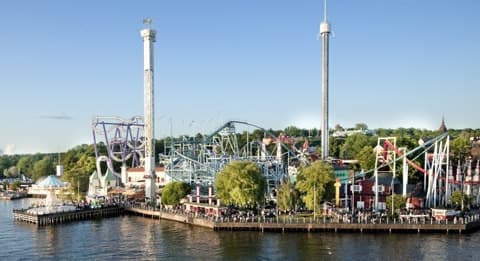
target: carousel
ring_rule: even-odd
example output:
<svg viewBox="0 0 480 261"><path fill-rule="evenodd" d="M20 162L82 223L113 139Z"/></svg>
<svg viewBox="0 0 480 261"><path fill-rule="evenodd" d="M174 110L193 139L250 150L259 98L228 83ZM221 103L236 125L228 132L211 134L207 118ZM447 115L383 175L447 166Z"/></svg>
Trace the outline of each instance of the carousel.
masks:
<svg viewBox="0 0 480 261"><path fill-rule="evenodd" d="M26 211L30 214L35 214L39 215L53 213L73 211L77 208L72 205L66 205L60 200L57 197L58 192L67 186L67 184L61 181L54 175L50 175L36 184L36 188L44 190L46 194L46 198L43 205L31 208Z"/></svg>

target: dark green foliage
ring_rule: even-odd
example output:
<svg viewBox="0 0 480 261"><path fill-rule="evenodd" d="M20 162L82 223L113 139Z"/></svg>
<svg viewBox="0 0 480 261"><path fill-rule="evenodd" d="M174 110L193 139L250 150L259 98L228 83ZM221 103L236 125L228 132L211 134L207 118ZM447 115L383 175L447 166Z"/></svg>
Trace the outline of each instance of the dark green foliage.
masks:
<svg viewBox="0 0 480 261"><path fill-rule="evenodd" d="M295 210L300 203L300 193L290 181L286 181L288 182L282 182L278 190L278 197L277 202L279 210L283 211L294 210Z"/></svg>
<svg viewBox="0 0 480 261"><path fill-rule="evenodd" d="M334 175L333 170L330 164L323 161L316 161L308 166L302 166L300 170L299 174L297 178L296 188L301 192L303 202L305 203L306 207L312 210L319 207L320 203L323 199L329 200L334 196L332 195L333 189ZM327 187L331 185L331 188Z"/></svg>
<svg viewBox="0 0 480 261"><path fill-rule="evenodd" d="M462 210L469 206L473 199L461 191L457 191L459 190L452 192L450 200L452 206L457 208L461 208Z"/></svg>
<svg viewBox="0 0 480 261"><path fill-rule="evenodd" d="M181 199L182 199L187 195L191 193L191 188L189 184L182 182L170 182L164 187L162 191L161 198L162 204L169 205L175 205L179 204Z"/></svg>
<svg viewBox="0 0 480 261"><path fill-rule="evenodd" d="M3 175L6 177L11 178L17 178L19 175L20 174L18 168L16 166L12 166L7 169L4 169Z"/></svg>
<svg viewBox="0 0 480 261"><path fill-rule="evenodd" d="M465 160L468 156L470 156L471 147L470 140L470 136L467 132L463 132L458 135L459 136L453 138L450 145L450 151L453 155L453 159L452 160L456 161L461 160L461 161Z"/></svg>
<svg viewBox="0 0 480 261"><path fill-rule="evenodd" d="M394 211L396 211L400 209L405 208L406 204L406 198L405 198L401 195L397 194L393 194L393 207ZM390 196L387 196L386 201L387 207L390 211L391 213L392 205L392 195L388 195Z"/></svg>
<svg viewBox="0 0 480 261"><path fill-rule="evenodd" d="M95 158L87 146L82 149L77 150L77 153L67 152L68 157L65 158L65 163L68 164L68 170L66 167L61 180L71 183L70 190L72 196L73 194L73 200L80 199L84 197L89 185L89 178L90 176L96 168L96 162Z"/></svg>
<svg viewBox="0 0 480 261"><path fill-rule="evenodd" d="M43 176L55 174L55 166L60 158L65 170L63 180L68 181L72 184L72 190L84 192L88 189L88 178L95 169L95 153L94 146L83 144L62 153L48 154L4 155L0 156L0 178L16 176L20 172L28 177L32 177L34 181ZM362 169L366 171L371 170L374 164L374 157L373 148L377 145L377 137L397 137L397 147L405 147L410 150L418 146L419 139L427 140L439 135L439 132L422 129L406 128L396 129L376 129L376 135L357 134L347 137L330 137L329 141L330 155L335 158L359 159L359 164L351 166L356 171ZM301 146L306 137L313 136L308 138L311 146L318 145L317 150L320 150L317 130L300 129L291 125L283 130L262 130L256 129L250 132L245 131L237 135L238 147L243 148L247 142L260 141L271 133L278 136L282 133L295 139L297 148ZM458 130L450 129L451 141L450 153L452 162L463 161L471 156L471 145L470 137L480 137L480 129L464 129ZM165 143L170 144L170 138L155 140L155 147L156 153L164 153ZM423 175L413 168L409 168L409 180L413 183L417 180L423 180ZM102 143L98 143L97 147L101 155L106 155L106 146ZM200 133L188 139L194 142L200 142L204 139ZM423 166L424 157L419 157L415 161L419 166ZM361 128L367 127L360 123L354 127ZM121 163L114 163L114 167L118 170ZM267 149L272 150L275 145L271 143ZM102 164L102 172L106 171L106 166ZM250 147L254 154L257 147ZM339 124L336 129L345 129ZM400 172L402 168L398 167L396 171ZM177 142L181 138L174 138Z"/></svg>
<svg viewBox="0 0 480 261"><path fill-rule="evenodd" d="M224 167L224 169L216 176L215 187L217 197L221 199L224 204L231 205L235 205L241 207L253 207L262 202L264 196L266 183L265 177L262 175L261 171L254 163L246 161L233 161Z"/></svg>
<svg viewBox="0 0 480 261"><path fill-rule="evenodd" d="M52 158L52 157L48 156L44 156L41 160L35 162L33 166L32 180L36 181L42 177L55 174L54 162Z"/></svg>
<svg viewBox="0 0 480 261"><path fill-rule="evenodd" d="M31 176L33 169L34 162L35 162L33 157L26 156L22 156L17 163L16 166L20 172L21 173L25 174L27 176Z"/></svg>
<svg viewBox="0 0 480 261"><path fill-rule="evenodd" d="M366 145L359 151L356 158L359 162L360 168L365 171L372 170L375 166L375 155L373 147Z"/></svg>
<svg viewBox="0 0 480 261"><path fill-rule="evenodd" d="M360 151L366 146L367 146L371 145L369 141L369 139L367 135L359 133L358 133L351 135L346 138L344 144L341 146L340 155L339 155L341 159L355 159Z"/></svg>

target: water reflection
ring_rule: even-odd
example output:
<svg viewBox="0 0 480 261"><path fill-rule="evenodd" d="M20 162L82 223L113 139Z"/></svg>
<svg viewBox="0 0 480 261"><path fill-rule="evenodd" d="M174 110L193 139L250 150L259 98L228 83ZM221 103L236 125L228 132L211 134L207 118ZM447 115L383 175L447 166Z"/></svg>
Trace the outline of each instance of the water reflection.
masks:
<svg viewBox="0 0 480 261"><path fill-rule="evenodd" d="M17 259L32 260L161 260L169 259L180 260L190 259L197 260L406 260L472 260L480 245L480 232L469 235L446 234L408 234L312 233L272 233L227 231L217 232L180 223L133 216L125 216L95 220L88 220L38 228L34 226L12 221L11 212L13 206L28 206L28 202L17 201L11 202L0 201L0 260L13 260Z"/></svg>

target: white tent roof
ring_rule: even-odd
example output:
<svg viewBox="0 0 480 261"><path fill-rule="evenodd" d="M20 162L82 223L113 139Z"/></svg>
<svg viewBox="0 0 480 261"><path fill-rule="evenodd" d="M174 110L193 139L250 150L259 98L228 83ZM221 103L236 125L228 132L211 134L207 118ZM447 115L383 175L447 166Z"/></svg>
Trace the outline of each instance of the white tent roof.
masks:
<svg viewBox="0 0 480 261"><path fill-rule="evenodd" d="M51 187L63 187L66 185L61 181L54 175L50 175L37 184L38 187L48 188Z"/></svg>

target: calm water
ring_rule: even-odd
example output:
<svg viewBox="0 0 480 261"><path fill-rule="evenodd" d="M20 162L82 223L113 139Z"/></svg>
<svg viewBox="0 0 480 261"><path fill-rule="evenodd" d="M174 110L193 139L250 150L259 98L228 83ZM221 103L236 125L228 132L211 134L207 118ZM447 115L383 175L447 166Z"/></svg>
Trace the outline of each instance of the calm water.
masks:
<svg viewBox="0 0 480 261"><path fill-rule="evenodd" d="M173 260L388 260L477 260L480 249L480 232L469 235L454 235L434 234L430 235L406 234L376 234L294 233L227 232L218 232L174 222L154 220L140 217L128 216L91 221L85 221L41 228L13 221L11 212L12 208L26 207L34 199L24 199L16 201L0 201L0 260Z"/></svg>

